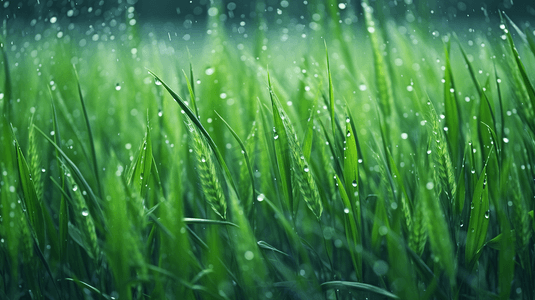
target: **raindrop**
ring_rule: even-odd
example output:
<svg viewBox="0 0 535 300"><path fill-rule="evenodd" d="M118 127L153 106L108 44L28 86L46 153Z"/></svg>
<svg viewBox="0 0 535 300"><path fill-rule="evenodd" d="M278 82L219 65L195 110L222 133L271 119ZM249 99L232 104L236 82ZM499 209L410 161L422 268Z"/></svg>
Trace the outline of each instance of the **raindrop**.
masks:
<svg viewBox="0 0 535 300"><path fill-rule="evenodd" d="M489 219L490 215L490 211L488 209L485 213L485 218L488 219Z"/></svg>
<svg viewBox="0 0 535 300"><path fill-rule="evenodd" d="M349 132L348 130L346 136L349 137L351 136L350 130Z"/></svg>
<svg viewBox="0 0 535 300"><path fill-rule="evenodd" d="M261 202L265 199L265 195L263 194L259 194L257 197L257 201Z"/></svg>
<svg viewBox="0 0 535 300"><path fill-rule="evenodd" d="M117 83L115 88L117 91L121 90L121 87L119 83Z"/></svg>
<svg viewBox="0 0 535 300"><path fill-rule="evenodd" d="M357 186L357 182L358 181L354 180L353 179L352 186L356 188Z"/></svg>
<svg viewBox="0 0 535 300"><path fill-rule="evenodd" d="M309 171L309 167L305 165L304 169L305 170L303 171L308 173Z"/></svg>
<svg viewBox="0 0 535 300"><path fill-rule="evenodd" d="M214 68L208 68L205 70L205 74L210 76L210 75L214 74L215 70Z"/></svg>
<svg viewBox="0 0 535 300"><path fill-rule="evenodd" d="M85 208L82 210L82 214L85 218L86 217L89 215L89 210L88 212L87 208Z"/></svg>
<svg viewBox="0 0 535 300"><path fill-rule="evenodd" d="M155 82L155 84L159 86L163 84L162 83L161 81L156 79Z"/></svg>
<svg viewBox="0 0 535 300"><path fill-rule="evenodd" d="M344 211L345 214L348 214L349 213L349 209L347 208L345 208Z"/></svg>

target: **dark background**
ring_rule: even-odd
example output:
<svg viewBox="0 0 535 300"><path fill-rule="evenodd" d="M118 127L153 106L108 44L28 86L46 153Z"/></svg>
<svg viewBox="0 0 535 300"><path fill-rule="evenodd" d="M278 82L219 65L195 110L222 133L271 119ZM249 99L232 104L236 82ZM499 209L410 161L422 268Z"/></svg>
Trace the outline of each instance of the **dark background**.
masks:
<svg viewBox="0 0 535 300"><path fill-rule="evenodd" d="M124 19L128 7L135 6L136 16L140 21L182 21L186 19L201 22L207 18L207 11L211 3L219 7L220 11L232 17L246 20L255 18L259 13L268 20L278 18L277 9L282 9L283 15L291 18L308 17L317 10L327 11L329 3L344 3L347 7L342 13L353 13L358 16L361 12L360 0L309 0L306 6L302 0L177 0L67 0L0 0L0 20L9 22L14 19L33 20L47 20L54 16L61 20L69 20L69 22L84 21L94 21L116 19ZM385 16L396 17L405 14L407 10L411 10L418 16L425 19L485 18L487 16L497 16L499 10L505 11L509 16L526 20L535 19L535 0L494 0L480 1L462 0L429 1L407 0L369 0L372 6L382 11Z"/></svg>

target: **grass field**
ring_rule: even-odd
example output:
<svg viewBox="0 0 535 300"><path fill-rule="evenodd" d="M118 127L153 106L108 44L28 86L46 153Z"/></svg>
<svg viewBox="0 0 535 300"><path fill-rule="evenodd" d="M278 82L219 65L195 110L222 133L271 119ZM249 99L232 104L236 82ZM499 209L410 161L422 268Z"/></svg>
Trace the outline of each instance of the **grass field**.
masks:
<svg viewBox="0 0 535 300"><path fill-rule="evenodd" d="M310 13L314 21L262 29L266 22L260 14L248 30L223 25L219 16L225 9L213 7L201 37L156 32L135 22L133 7L111 32L60 28L60 23L39 25L22 36L7 23L0 39L0 110L0 299L535 299L534 207L535 181L535 32L502 16L502 20L457 31L437 29L430 24L391 19L377 12L363 0L361 16L341 20L341 5Z"/></svg>

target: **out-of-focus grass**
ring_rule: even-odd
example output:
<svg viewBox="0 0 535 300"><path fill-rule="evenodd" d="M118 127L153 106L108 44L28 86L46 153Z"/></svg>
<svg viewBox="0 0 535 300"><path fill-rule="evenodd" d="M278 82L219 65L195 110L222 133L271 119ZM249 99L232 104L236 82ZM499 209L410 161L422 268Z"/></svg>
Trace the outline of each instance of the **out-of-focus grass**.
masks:
<svg viewBox="0 0 535 300"><path fill-rule="evenodd" d="M332 5L320 30L285 40L266 39L274 33L260 31L254 43L240 42L237 46L215 14L208 23L212 32L190 56L171 41L143 38L136 26L127 27L131 42L111 41L79 46L68 40L50 37L30 42L27 37L2 37L0 148L0 294L2 298L171 299L399 299L534 298L533 208L535 166L533 68L533 34L508 21L493 25L497 36L475 33L468 37L424 31L414 24L398 24L376 13L366 0L362 22L347 26L336 22L338 9ZM507 27L513 27L521 38L515 43ZM10 45L23 45L24 51Z"/></svg>

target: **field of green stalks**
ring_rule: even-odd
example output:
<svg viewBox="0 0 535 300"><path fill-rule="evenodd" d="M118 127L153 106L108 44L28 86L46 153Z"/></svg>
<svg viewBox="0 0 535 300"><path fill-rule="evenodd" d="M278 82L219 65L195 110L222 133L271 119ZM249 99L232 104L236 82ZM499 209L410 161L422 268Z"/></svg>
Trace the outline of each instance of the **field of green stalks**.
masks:
<svg viewBox="0 0 535 300"><path fill-rule="evenodd" d="M187 49L182 38L135 23L133 7L116 28L121 32L96 35L50 22L20 35L17 20L7 20L0 35L0 299L535 299L534 193L535 189L535 31L502 14L485 28L435 29L432 25L387 18L363 0L358 19L342 21L338 5L313 14L314 23L267 28L260 13L244 39L243 30L225 26L219 16L225 8L212 7L201 36L192 35Z"/></svg>

